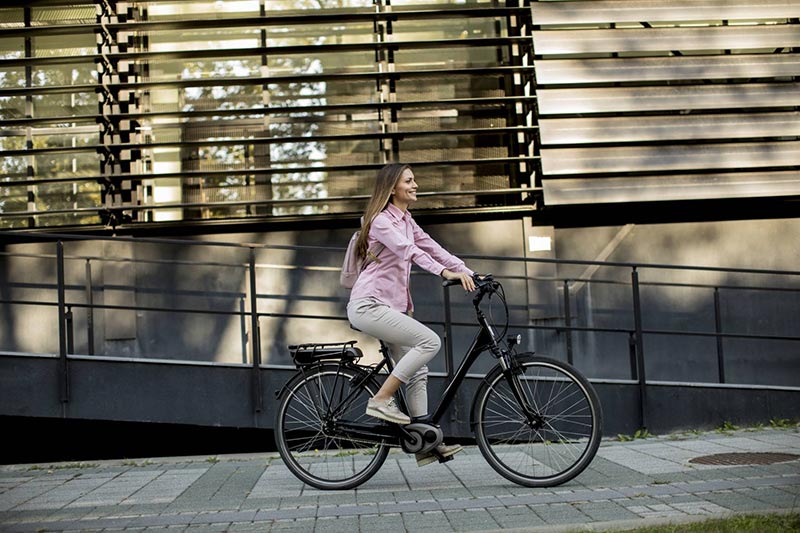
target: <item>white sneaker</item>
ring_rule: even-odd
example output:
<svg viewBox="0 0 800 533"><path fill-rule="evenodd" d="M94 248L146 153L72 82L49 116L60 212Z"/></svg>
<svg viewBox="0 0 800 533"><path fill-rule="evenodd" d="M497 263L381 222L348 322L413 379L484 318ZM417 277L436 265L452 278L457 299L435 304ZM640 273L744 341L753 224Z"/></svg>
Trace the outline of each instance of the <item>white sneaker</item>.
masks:
<svg viewBox="0 0 800 533"><path fill-rule="evenodd" d="M449 458L463 450L462 446L457 444L455 445L449 446L442 443L436 447L436 451L445 458ZM438 460L439 459L433 451L425 453L420 453L414 454L419 467L424 466Z"/></svg>
<svg viewBox="0 0 800 533"><path fill-rule="evenodd" d="M372 399L368 400L366 411L366 415L371 416L394 423L405 425L412 423L410 417L398 409L398 408L393 397L385 401L380 401Z"/></svg>

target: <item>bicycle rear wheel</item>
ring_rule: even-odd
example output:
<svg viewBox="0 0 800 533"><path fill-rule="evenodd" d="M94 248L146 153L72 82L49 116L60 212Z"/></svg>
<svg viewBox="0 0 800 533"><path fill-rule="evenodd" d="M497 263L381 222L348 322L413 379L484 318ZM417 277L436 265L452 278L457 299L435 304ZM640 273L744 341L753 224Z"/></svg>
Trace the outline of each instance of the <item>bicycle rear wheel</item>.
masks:
<svg viewBox="0 0 800 533"><path fill-rule="evenodd" d="M341 423L373 425L382 423L365 415L366 403L378 390L378 384L371 380L364 381L364 374L358 370L334 364L324 364L297 375L286 387L276 412L275 437L279 453L290 471L304 483L323 490L349 489L357 486L369 479L378 471L387 458L389 447L386 443L363 440L349 436L338 428Z"/></svg>
<svg viewBox="0 0 800 533"><path fill-rule="evenodd" d="M515 377L520 385L520 389L537 416L537 422L529 421L515 397L508 380L499 366L488 375L476 394L473 413L477 426L477 441L484 458L499 474L520 485L532 487L548 487L562 484L580 474L594 458L602 436L602 412L598 398L590 383L571 366L561 362L528 354L515 356L521 371Z"/></svg>

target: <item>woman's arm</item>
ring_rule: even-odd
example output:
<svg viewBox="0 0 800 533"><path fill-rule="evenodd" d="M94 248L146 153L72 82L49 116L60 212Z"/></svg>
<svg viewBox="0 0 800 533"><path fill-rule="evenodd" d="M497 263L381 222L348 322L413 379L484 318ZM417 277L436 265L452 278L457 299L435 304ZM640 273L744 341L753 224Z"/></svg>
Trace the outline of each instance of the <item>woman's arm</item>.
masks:
<svg viewBox="0 0 800 533"><path fill-rule="evenodd" d="M373 221L370 230L370 235L376 239L395 255L406 261L411 261L427 271L440 276L447 266L438 261L427 252L420 247L412 240L408 238L396 227L392 223L387 217L379 215Z"/></svg>
<svg viewBox="0 0 800 533"><path fill-rule="evenodd" d="M459 280L464 290L470 292L476 289L475 282L472 275L464 271L460 272L453 272L447 269L443 270L441 275L444 279L451 280Z"/></svg>
<svg viewBox="0 0 800 533"><path fill-rule="evenodd" d="M457 257L451 254L440 245L423 230L420 228L412 218L411 222L414 234L414 241L417 246L429 254L440 263L444 265L446 269L454 273L467 273L470 277L475 273L465 266L464 262Z"/></svg>

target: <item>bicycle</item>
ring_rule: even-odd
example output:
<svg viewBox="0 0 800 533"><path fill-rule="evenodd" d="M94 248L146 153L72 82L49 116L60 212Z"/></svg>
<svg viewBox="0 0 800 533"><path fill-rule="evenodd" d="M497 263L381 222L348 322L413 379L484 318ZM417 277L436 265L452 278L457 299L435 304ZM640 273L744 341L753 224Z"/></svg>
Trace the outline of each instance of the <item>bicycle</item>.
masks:
<svg viewBox="0 0 800 533"><path fill-rule="evenodd" d="M386 344L380 342L381 362L368 366L358 364L363 354L354 341L339 343L313 343L288 346L298 372L276 394L279 401L274 428L278 451L290 471L303 482L319 489L350 489L362 484L376 474L387 458L390 447L400 446L406 453L433 452L444 437L438 423L448 408L471 366L486 350L499 361L486 375L475 393L471 411L471 424L481 453L490 466L508 480L527 487L549 487L563 484L580 474L594 458L602 436L602 411L597 395L589 381L574 368L563 362L529 353L516 353L519 337L510 336L503 342L508 326L508 308L502 286L490 275L476 279L476 294L473 299L479 330L472 344L432 413L403 426L389 423L365 415L366 401L380 389L379 377L384 369L391 373L393 366ZM480 306L486 296L499 298L505 308L506 325L499 336ZM407 412L404 396L400 391L397 396L398 405ZM446 280L444 286L457 284Z"/></svg>

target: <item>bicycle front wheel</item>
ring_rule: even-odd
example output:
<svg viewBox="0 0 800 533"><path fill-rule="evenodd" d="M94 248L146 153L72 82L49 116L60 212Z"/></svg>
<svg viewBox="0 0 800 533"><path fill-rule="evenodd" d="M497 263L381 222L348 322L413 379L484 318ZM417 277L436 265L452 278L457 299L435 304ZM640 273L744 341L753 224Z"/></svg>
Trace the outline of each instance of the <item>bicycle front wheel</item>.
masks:
<svg viewBox="0 0 800 533"><path fill-rule="evenodd" d="M526 354L516 356L521 371L513 377L536 416L536 420L530 420L518 402L507 377L498 367L488 375L476 394L474 410L479 448L489 464L503 477L521 485L531 487L549 487L562 484L580 474L594 458L602 436L602 413L598 398L590 383L571 366L558 361Z"/></svg>
<svg viewBox="0 0 800 533"><path fill-rule="evenodd" d="M367 401L376 393L379 387L373 380L364 381L364 373L336 364L325 364L297 375L286 387L276 413L275 436L279 453L290 471L304 483L323 490L349 489L357 486L369 479L378 471L388 456L389 446L384 443L356 438L341 430L342 424L377 424L376 419L365 415Z"/></svg>

